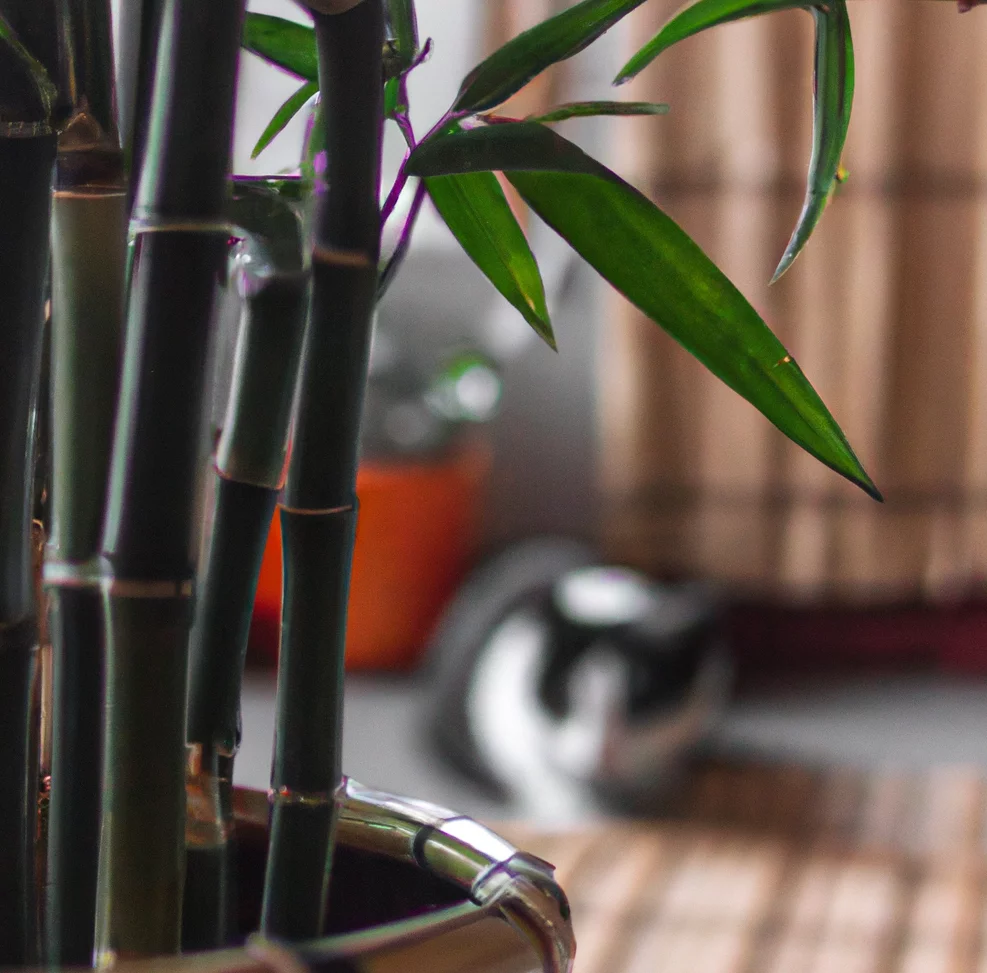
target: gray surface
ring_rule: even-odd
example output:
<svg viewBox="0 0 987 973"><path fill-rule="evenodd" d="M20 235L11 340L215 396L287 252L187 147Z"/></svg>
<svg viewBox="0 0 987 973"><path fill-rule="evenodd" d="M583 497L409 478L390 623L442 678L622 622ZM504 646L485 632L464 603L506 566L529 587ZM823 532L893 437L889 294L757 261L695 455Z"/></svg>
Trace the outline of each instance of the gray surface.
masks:
<svg viewBox="0 0 987 973"><path fill-rule="evenodd" d="M987 685L925 676L888 679L855 680L837 684L801 686L752 694L735 702L716 737L715 748L814 762L848 763L866 767L887 764L914 767L961 763L987 766ZM347 772L365 784L435 801L480 818L504 817L505 809L440 764L428 751L421 730L422 707L428 696L422 678L386 678L358 676L349 678L345 724L344 766ZM252 675L247 681L244 696L244 745L237 763L237 782L266 788L273 730L274 676Z"/></svg>

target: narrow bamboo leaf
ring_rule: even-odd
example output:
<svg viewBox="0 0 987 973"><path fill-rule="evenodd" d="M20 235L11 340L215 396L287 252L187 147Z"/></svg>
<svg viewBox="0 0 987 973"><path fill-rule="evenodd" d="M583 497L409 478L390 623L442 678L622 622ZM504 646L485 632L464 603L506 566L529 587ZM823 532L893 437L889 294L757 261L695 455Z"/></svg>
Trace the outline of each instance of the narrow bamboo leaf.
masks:
<svg viewBox="0 0 987 973"><path fill-rule="evenodd" d="M572 56L585 48L645 0L582 0L582 1L517 36L493 53L470 72L463 82L452 110L467 113L488 110L503 102L549 66Z"/></svg>
<svg viewBox="0 0 987 973"><path fill-rule="evenodd" d="M733 389L749 401L793 441L876 498L880 496L833 418L794 360L744 297L681 228L632 186L553 131L535 123L523 121L440 135L424 142L409 160L409 171L429 177L473 171L477 156L492 169L502 169L530 207L616 288Z"/></svg>
<svg viewBox="0 0 987 973"><path fill-rule="evenodd" d="M681 9L662 27L658 33L628 61L615 78L614 84L621 84L631 79L669 47L686 38L712 27L765 13L795 8L809 8L812 0L694 0Z"/></svg>
<svg viewBox="0 0 987 973"><path fill-rule="evenodd" d="M845 0L830 0L826 8L812 8L816 28L815 49L813 146L809 167L807 190L802 210L790 241L772 278L773 283L787 270L804 246L819 220L838 181L841 159L850 120L854 85L854 57L849 18Z"/></svg>
<svg viewBox="0 0 987 973"><path fill-rule="evenodd" d="M555 350L556 345L546 304L543 284L535 258L495 176L490 171L432 177L424 181L434 206L467 254L500 292L523 316L545 342Z"/></svg>
<svg viewBox="0 0 987 973"><path fill-rule="evenodd" d="M291 120L319 90L318 82L312 81L305 84L295 91L280 107L270 121L251 152L251 158L255 159L287 125Z"/></svg>
<svg viewBox="0 0 987 973"><path fill-rule="evenodd" d="M659 115L669 112L669 105L662 103L610 101L589 101L563 104L543 114L528 116L527 121L546 123L554 123L577 117L600 116L626 116Z"/></svg>
<svg viewBox="0 0 987 973"><path fill-rule="evenodd" d="M242 47L303 80L314 82L318 80L318 64L314 31L310 27L274 16L255 13L247 13L242 40Z"/></svg>

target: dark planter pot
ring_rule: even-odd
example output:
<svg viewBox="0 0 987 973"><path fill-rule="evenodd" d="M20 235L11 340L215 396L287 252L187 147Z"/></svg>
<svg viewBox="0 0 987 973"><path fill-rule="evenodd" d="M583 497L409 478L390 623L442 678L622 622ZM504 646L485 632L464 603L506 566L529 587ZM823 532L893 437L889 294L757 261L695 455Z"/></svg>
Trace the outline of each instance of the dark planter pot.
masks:
<svg viewBox="0 0 987 973"><path fill-rule="evenodd" d="M340 820L329 907L328 937L289 947L253 935L239 948L118 964L117 973L299 973L306 970L353 973L570 973L575 948L567 900L554 880L552 865L517 849L474 820L430 804L367 789L349 780ZM264 793L241 789L236 792L237 848L241 930L257 929L267 841L268 803Z"/></svg>

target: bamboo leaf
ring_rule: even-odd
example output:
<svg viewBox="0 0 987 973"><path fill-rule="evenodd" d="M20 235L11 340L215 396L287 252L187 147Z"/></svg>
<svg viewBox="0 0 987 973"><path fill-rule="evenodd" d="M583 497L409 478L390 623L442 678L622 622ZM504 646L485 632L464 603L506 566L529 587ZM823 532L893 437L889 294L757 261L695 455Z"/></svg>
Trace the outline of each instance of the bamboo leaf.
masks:
<svg viewBox="0 0 987 973"><path fill-rule="evenodd" d="M684 39L712 27L765 13L795 8L809 8L812 0L694 0L681 9L659 30L658 34L636 53L620 71L614 80L614 84L621 84L631 79L656 58L665 50Z"/></svg>
<svg viewBox="0 0 987 973"><path fill-rule="evenodd" d="M773 283L787 270L804 246L819 220L838 181L841 159L850 119L854 86L854 58L849 18L845 0L831 0L826 8L812 8L816 31L814 90L813 148L809 166L807 190L802 210L790 241L772 278Z"/></svg>
<svg viewBox="0 0 987 973"><path fill-rule="evenodd" d="M529 206L622 294L649 316L724 382L749 401L794 442L877 499L881 496L857 459L846 438L799 367L744 297L681 228L633 187L554 132L532 122L522 122L435 136L422 144L409 161L409 171L429 177L475 170L474 148L486 166L503 170Z"/></svg>
<svg viewBox="0 0 987 973"><path fill-rule="evenodd" d="M244 48L265 60L303 80L314 82L318 81L318 63L314 31L311 27L271 15L248 13L245 22L242 43Z"/></svg>
<svg viewBox="0 0 987 973"><path fill-rule="evenodd" d="M464 80L453 108L456 112L469 113L488 110L503 102L549 66L572 56L585 48L645 0L582 0L582 1L517 36L493 53L470 72Z"/></svg>
<svg viewBox="0 0 987 973"><path fill-rule="evenodd" d="M251 158L255 159L287 125L290 121L307 103L319 90L318 82L312 81L305 84L295 91L280 107L270 121L251 152Z"/></svg>
<svg viewBox="0 0 987 973"><path fill-rule="evenodd" d="M410 175L427 176L484 171L537 170L582 172L597 175L605 169L571 143L536 121L520 121L477 126L470 128L449 127L423 140L410 155L406 168Z"/></svg>
<svg viewBox="0 0 987 973"><path fill-rule="evenodd" d="M546 123L554 123L577 117L600 116L626 116L661 115L669 112L669 105L661 103L614 101L588 101L562 104L543 114L527 116L527 121Z"/></svg>
<svg viewBox="0 0 987 973"><path fill-rule="evenodd" d="M814 18L816 31L813 146L809 169L807 190L801 214L786 250L772 278L773 283L787 270L807 241L822 215L836 182L850 117L854 84L854 60L849 18L844 0L832 0L824 5L805 0L694 0L672 17L651 41L638 51L616 76L615 83L620 84L632 78L667 48L684 39L714 26L765 13L794 8L810 9Z"/></svg>
<svg viewBox="0 0 987 973"><path fill-rule="evenodd" d="M441 216L467 254L507 300L517 308L542 339L555 350L556 345L546 304L543 284L535 258L496 178L490 171L439 176L424 179L429 196Z"/></svg>

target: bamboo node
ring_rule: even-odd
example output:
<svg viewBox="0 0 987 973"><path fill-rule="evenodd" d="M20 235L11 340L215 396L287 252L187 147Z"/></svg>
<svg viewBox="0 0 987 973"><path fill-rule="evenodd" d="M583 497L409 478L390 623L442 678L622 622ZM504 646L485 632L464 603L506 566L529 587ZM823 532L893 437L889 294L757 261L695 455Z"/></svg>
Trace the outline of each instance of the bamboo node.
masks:
<svg viewBox="0 0 987 973"><path fill-rule="evenodd" d="M181 580L150 580L110 578L103 576L102 581L102 586L105 593L109 595L124 598L145 599L162 599L185 598L191 597L193 586L191 579Z"/></svg>
<svg viewBox="0 0 987 973"><path fill-rule="evenodd" d="M355 504L349 504L335 507L321 508L300 508L279 504L278 507L281 511L291 514L298 515L319 516L348 513L355 510Z"/></svg>
<svg viewBox="0 0 987 973"><path fill-rule="evenodd" d="M271 804L278 805L300 805L314 807L320 807L334 804L339 793L339 789L323 791L299 791L285 786L276 789L272 788L268 790L268 799Z"/></svg>
<svg viewBox="0 0 987 973"><path fill-rule="evenodd" d="M313 250L312 261L332 266L356 268L362 269L374 266L374 262L369 254L361 250L350 250L316 246Z"/></svg>
<svg viewBox="0 0 987 973"><path fill-rule="evenodd" d="M42 571L43 584L47 587L83 588L100 587L103 581L99 564L91 560L80 562L59 561L54 559L49 546L44 561Z"/></svg>
<svg viewBox="0 0 987 973"><path fill-rule="evenodd" d="M148 217L136 217L131 221L130 233L132 237L147 233L213 233L228 236L235 235L233 224L226 220L189 220L178 218L161 219L160 217Z"/></svg>

